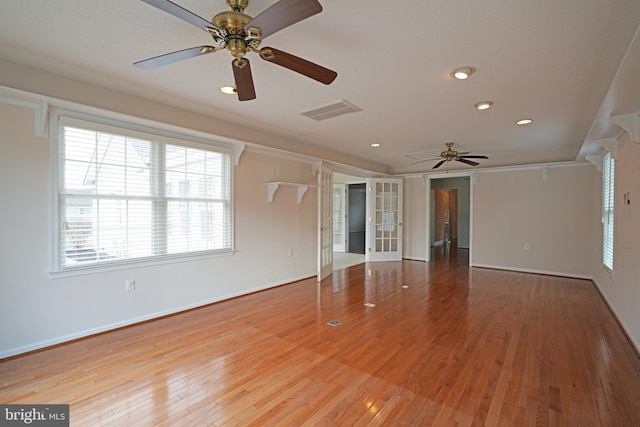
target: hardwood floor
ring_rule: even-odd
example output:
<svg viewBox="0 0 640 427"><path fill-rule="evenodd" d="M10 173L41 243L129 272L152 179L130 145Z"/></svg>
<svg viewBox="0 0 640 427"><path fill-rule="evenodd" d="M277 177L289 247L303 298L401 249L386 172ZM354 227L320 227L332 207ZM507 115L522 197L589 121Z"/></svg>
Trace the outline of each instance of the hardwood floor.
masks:
<svg viewBox="0 0 640 427"><path fill-rule="evenodd" d="M0 403L70 403L71 426L317 425L554 426L640 426L640 361L591 281L472 268L453 263L405 261L357 265L337 272L318 286L314 278L15 358L0 363ZM326 324L333 319L341 323L335 327Z"/></svg>

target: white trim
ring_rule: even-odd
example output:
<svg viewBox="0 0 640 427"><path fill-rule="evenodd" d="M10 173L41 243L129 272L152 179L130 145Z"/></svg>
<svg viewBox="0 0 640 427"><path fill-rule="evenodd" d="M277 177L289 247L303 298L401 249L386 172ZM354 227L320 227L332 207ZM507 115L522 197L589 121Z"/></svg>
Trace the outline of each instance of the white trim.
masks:
<svg viewBox="0 0 640 427"><path fill-rule="evenodd" d="M403 259L406 260L419 261L424 262L428 262L426 258L415 257L411 257L403 256L402 260Z"/></svg>
<svg viewBox="0 0 640 427"><path fill-rule="evenodd" d="M510 271L534 274L538 274L554 276L580 279L589 280L593 280L593 276L589 275L585 275L572 273L543 270L520 268L508 266L491 265L483 264L473 264L472 266L470 262L470 266L474 267Z"/></svg>
<svg viewBox="0 0 640 427"><path fill-rule="evenodd" d="M207 259L234 255L238 250L221 250L216 251L197 253L175 254L169 255L162 257L155 257L148 259L142 259L120 260L111 264L105 263L90 264L85 267L76 267L65 270L52 270L48 273L50 279L54 279L103 273L112 271L150 267L175 263L189 262Z"/></svg>
<svg viewBox="0 0 640 427"><path fill-rule="evenodd" d="M592 164L587 161L583 162L571 161L566 162L544 163L539 163L523 165L506 166L487 168L476 168L472 170L457 170L446 172L418 172L394 174L388 176L395 178L397 177L412 178L424 176L439 176L444 177L471 176L477 179L477 175L484 173L511 171L531 170L540 169L546 166L549 168L574 167L587 166L592 166Z"/></svg>
<svg viewBox="0 0 640 427"><path fill-rule="evenodd" d="M633 113L629 114L626 114L614 116L610 116L610 121L619 126L629 133L632 140L636 143L640 143L640 113Z"/></svg>
<svg viewBox="0 0 640 427"><path fill-rule="evenodd" d="M167 132L171 134L190 137L216 143L220 146L225 146L230 149L237 145L242 145L246 142L214 134L143 118L87 105L3 86L0 86L0 102L32 109L36 111L42 111L43 105L47 106L49 111L56 110L57 114L92 121L113 125L113 121L117 122L116 126L125 124L132 127L131 130L140 130L135 128L140 126L151 132Z"/></svg>
<svg viewBox="0 0 640 427"><path fill-rule="evenodd" d="M110 331L120 328L134 325L143 322L156 319L186 311L202 307L218 302L250 294L307 279L314 277L315 275L307 274L282 281L276 282L253 288L240 292L233 293L203 301L153 313L109 324L94 328L41 341L24 346L13 348L0 353L0 359L14 356L75 340Z"/></svg>
<svg viewBox="0 0 640 427"><path fill-rule="evenodd" d="M619 140L619 136L614 138L608 138L604 139L596 140L596 143L602 147L606 152L610 153L613 159L617 159L617 155L619 146L620 145Z"/></svg>
<svg viewBox="0 0 640 427"><path fill-rule="evenodd" d="M585 157L585 159L593 164L596 168L599 173L603 172L602 171L602 165L603 153L596 155L589 155Z"/></svg>
<svg viewBox="0 0 640 427"><path fill-rule="evenodd" d="M41 104L40 108L35 110L35 133L36 137L47 138L48 136L49 110L49 106L48 102L43 100Z"/></svg>

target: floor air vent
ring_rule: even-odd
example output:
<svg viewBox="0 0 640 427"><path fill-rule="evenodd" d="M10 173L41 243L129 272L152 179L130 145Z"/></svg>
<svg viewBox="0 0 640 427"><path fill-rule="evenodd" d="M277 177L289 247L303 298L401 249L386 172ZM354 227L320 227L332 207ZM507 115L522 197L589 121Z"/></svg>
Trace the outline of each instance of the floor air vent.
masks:
<svg viewBox="0 0 640 427"><path fill-rule="evenodd" d="M342 99L331 104L311 110L305 111L300 113L315 120L319 121L346 114L355 112L362 111L361 109L345 100Z"/></svg>

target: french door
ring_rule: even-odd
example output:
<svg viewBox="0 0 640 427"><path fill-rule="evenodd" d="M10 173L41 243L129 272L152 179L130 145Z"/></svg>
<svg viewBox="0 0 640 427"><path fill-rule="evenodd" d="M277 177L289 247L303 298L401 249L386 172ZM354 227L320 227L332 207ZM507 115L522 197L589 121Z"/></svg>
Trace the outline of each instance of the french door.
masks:
<svg viewBox="0 0 640 427"><path fill-rule="evenodd" d="M333 187L334 191L333 198L333 252L346 252L346 243L347 239L346 232L347 209L346 204L346 184L334 184Z"/></svg>
<svg viewBox="0 0 640 427"><path fill-rule="evenodd" d="M367 217L365 261L402 261L402 208L403 204L402 197L402 179L369 178L367 182Z"/></svg>
<svg viewBox="0 0 640 427"><path fill-rule="evenodd" d="M318 178L318 258L318 281L320 281L333 272L333 223L332 219L333 215L333 199L334 195L333 182L333 170L324 164L321 164L319 169Z"/></svg>

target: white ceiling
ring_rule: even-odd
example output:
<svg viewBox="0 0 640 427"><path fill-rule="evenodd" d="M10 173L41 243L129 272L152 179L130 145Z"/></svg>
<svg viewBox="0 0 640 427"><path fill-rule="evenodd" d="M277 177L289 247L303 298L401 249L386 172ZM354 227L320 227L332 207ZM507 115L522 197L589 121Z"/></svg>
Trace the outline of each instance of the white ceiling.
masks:
<svg viewBox="0 0 640 427"><path fill-rule="evenodd" d="M580 160L595 150L590 133L615 137L622 129L596 123L620 106L626 114L640 111L639 85L631 77L638 66L637 57L626 58L626 72L619 71L640 24L640 0L505 0L459 1L321 0L323 12L266 38L261 45L275 47L337 71L337 80L329 87L249 54L258 99L244 102L218 92L220 86L233 83L231 57L226 50L147 71L133 67L133 62L173 51L212 43L209 34L139 0L88 1L84 0L0 0L0 58L229 121L273 134L304 149L309 144L344 153L345 164L354 156L379 163L381 172L401 174L431 170L432 162L411 165L412 161L436 156L450 140L461 150L490 156L480 167L487 167ZM343 99L354 104L363 111L317 122L299 113ZM179 5L207 19L228 8L223 0L173 0ZM456 81L448 75L454 68L465 65L477 67L477 72L467 81ZM253 17L276 1L272 0L251 0L246 12ZM490 110L476 111L472 105L485 99L496 103ZM532 117L534 124L516 127L515 120ZM612 85L615 75L627 77L621 84ZM470 168L450 161L450 170ZM383 145L375 150L368 145L373 141Z"/></svg>

